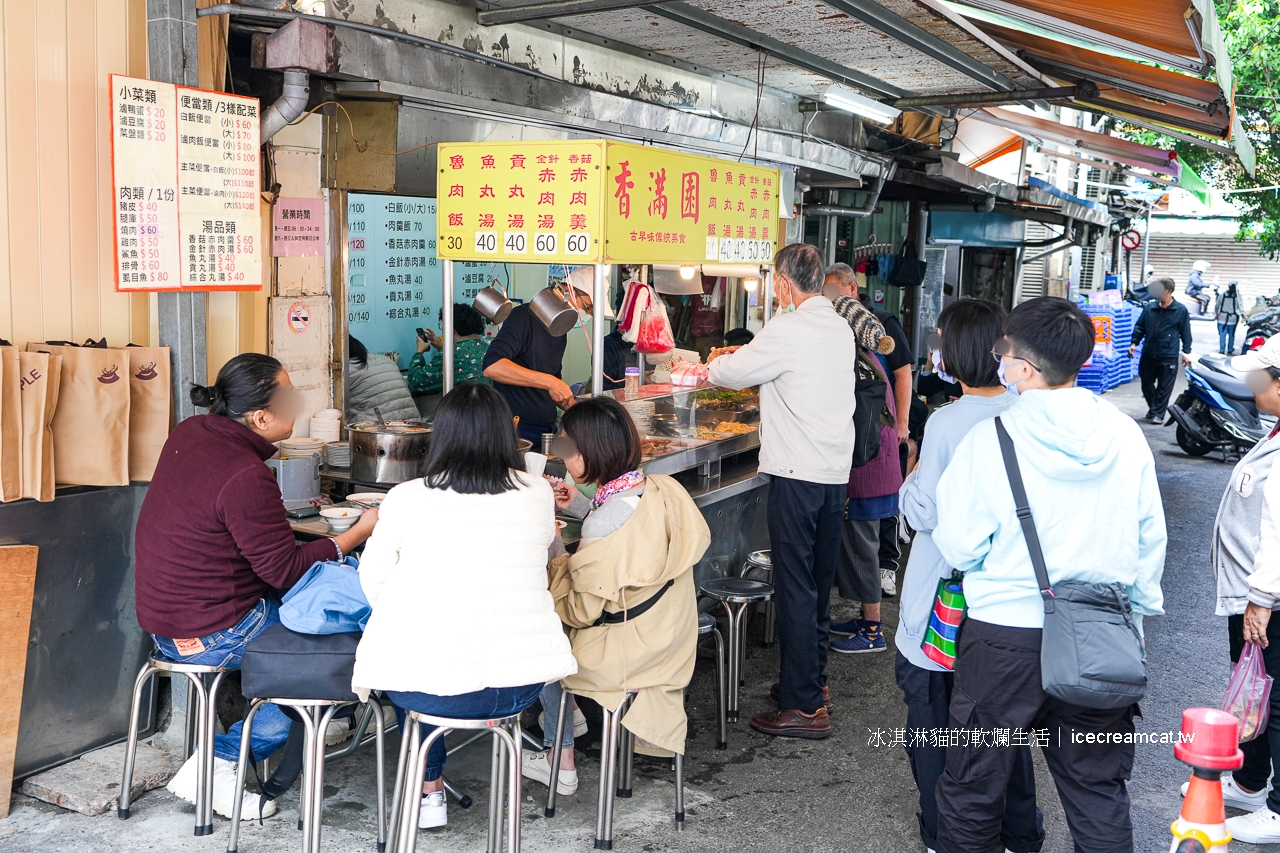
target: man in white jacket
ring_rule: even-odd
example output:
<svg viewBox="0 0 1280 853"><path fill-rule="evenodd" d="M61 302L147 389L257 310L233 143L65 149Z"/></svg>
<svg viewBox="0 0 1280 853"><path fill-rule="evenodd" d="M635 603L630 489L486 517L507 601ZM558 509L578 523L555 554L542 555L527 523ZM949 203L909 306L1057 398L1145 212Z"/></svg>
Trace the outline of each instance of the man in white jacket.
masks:
<svg viewBox="0 0 1280 853"><path fill-rule="evenodd" d="M760 385L761 416L759 472L771 478L768 508L768 523L773 563L781 669L777 710L754 715L750 725L764 733L785 737L824 738L830 734L826 673L831 590L838 562L845 495L853 455L857 341L851 328L821 291L825 274L821 256L813 246L792 243L779 252L774 266L781 311L746 345L712 360L708 371L711 382L734 389Z"/></svg>
<svg viewBox="0 0 1280 853"><path fill-rule="evenodd" d="M976 425L960 443L938 486L938 521L932 539L947 562L963 572L968 614L960 633L950 714L950 729L970 734L948 748L946 769L937 786L939 850L948 853L987 853L999 844L1006 785L1017 753L998 733L1043 747L1078 851L1108 853L1134 850L1126 781L1133 763L1134 704L1114 711L1085 708L1051 698L1041 687L1040 646L1045 613L1005 469L993 419ZM1164 516L1151 451L1137 423L1086 389L1074 387L1077 372L1092 352L1095 334L1089 317L1068 300L1046 297L1023 302L1008 317L1005 337L997 344L1001 380L1022 398L999 417L1012 437L1052 585L1068 579L1126 585L1139 630L1143 615L1162 615L1161 581L1166 545Z"/></svg>

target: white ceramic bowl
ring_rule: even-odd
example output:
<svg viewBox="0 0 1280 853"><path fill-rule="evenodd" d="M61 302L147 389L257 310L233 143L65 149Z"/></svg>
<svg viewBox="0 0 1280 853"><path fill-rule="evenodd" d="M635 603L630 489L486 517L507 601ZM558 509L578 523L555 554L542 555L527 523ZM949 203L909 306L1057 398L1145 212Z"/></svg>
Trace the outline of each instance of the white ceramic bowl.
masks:
<svg viewBox="0 0 1280 853"><path fill-rule="evenodd" d="M371 506L378 507L386 497L386 493L371 492L369 493L357 493L348 495L347 500Z"/></svg>
<svg viewBox="0 0 1280 853"><path fill-rule="evenodd" d="M347 507L330 507L321 509L320 514L327 522L331 530L335 532L342 532L351 528L358 520L363 511L359 508Z"/></svg>

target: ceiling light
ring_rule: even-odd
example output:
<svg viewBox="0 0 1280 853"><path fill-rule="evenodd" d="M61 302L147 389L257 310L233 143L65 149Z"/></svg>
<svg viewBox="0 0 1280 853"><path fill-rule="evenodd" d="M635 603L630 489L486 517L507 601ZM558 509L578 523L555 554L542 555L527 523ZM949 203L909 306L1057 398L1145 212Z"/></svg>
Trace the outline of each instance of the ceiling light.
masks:
<svg viewBox="0 0 1280 853"><path fill-rule="evenodd" d="M743 287L748 292L754 292L757 288L759 284L759 280L755 278L747 278L743 280Z"/></svg>
<svg viewBox="0 0 1280 853"><path fill-rule="evenodd" d="M825 91L822 98L828 105L857 115L881 124L889 124L901 114L900 110L866 97L848 88L840 86L832 86Z"/></svg>
<svg viewBox="0 0 1280 853"><path fill-rule="evenodd" d="M679 270L680 277L685 280L692 280L697 270L695 266L681 266Z"/></svg>

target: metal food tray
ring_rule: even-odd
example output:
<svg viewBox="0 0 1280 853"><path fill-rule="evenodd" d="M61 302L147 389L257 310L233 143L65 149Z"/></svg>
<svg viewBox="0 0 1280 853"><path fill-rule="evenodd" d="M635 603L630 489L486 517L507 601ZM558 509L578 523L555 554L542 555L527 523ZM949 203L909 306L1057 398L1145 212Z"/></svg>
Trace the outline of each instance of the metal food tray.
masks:
<svg viewBox="0 0 1280 853"><path fill-rule="evenodd" d="M719 440L696 439L678 439L682 443L688 445L658 457L646 458L644 469L647 473L658 474L674 474L696 468L706 463L715 461L758 448L760 444L758 430L740 435L730 435Z"/></svg>

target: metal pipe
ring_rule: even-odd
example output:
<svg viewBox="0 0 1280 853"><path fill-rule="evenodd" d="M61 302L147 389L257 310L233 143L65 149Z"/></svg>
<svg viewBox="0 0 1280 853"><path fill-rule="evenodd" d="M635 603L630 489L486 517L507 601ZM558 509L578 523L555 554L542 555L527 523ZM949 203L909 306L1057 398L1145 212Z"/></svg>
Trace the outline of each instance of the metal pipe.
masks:
<svg viewBox="0 0 1280 853"><path fill-rule="evenodd" d="M454 263L450 260L444 260L442 269L443 337L442 363L443 371L443 393L447 394L453 389L455 380L454 367L454 321L453 312L454 290Z"/></svg>
<svg viewBox="0 0 1280 853"><path fill-rule="evenodd" d="M858 218L864 218L873 214L886 183L891 180L896 172L897 162L892 160L888 164L881 163L881 173L873 190L868 190L868 198L860 207L847 207L832 205L809 205L805 207L805 215L813 215L835 217L842 216ZM831 258L827 263L834 263L834 249L830 251Z"/></svg>
<svg viewBox="0 0 1280 853"><path fill-rule="evenodd" d="M592 319L591 386L593 396L601 396L604 392L604 340L605 312L607 296L606 289L611 271L610 265L597 263L594 267Z"/></svg>
<svg viewBox="0 0 1280 853"><path fill-rule="evenodd" d="M1023 265L1031 263L1054 254L1064 249L1069 248L1074 245L1073 241L1068 240L1047 250L1023 259Z"/></svg>
<svg viewBox="0 0 1280 853"><path fill-rule="evenodd" d="M309 101L309 75L307 71L299 69L286 69L283 73L283 91L280 97L265 110L260 127L260 138L262 143L269 142L278 131L297 120L304 112Z"/></svg>
<svg viewBox="0 0 1280 853"><path fill-rule="evenodd" d="M766 270L762 284L763 314L763 320L766 324L772 317L773 310L774 285L774 269L771 267Z"/></svg>
<svg viewBox="0 0 1280 853"><path fill-rule="evenodd" d="M990 91L906 97L887 101L888 105L901 109L915 109L928 106L967 107L972 106L988 106L1023 102L1027 100L1070 100L1097 97L1099 93L1098 87L1090 81L1086 80L1074 86L1025 89L1010 91Z"/></svg>
<svg viewBox="0 0 1280 853"><path fill-rule="evenodd" d="M1142 263L1140 271L1140 285L1146 282L1146 271L1148 262L1150 245L1151 232L1150 232L1152 212L1156 202L1153 202L1148 205L1147 214L1145 218L1145 225L1142 248Z"/></svg>

